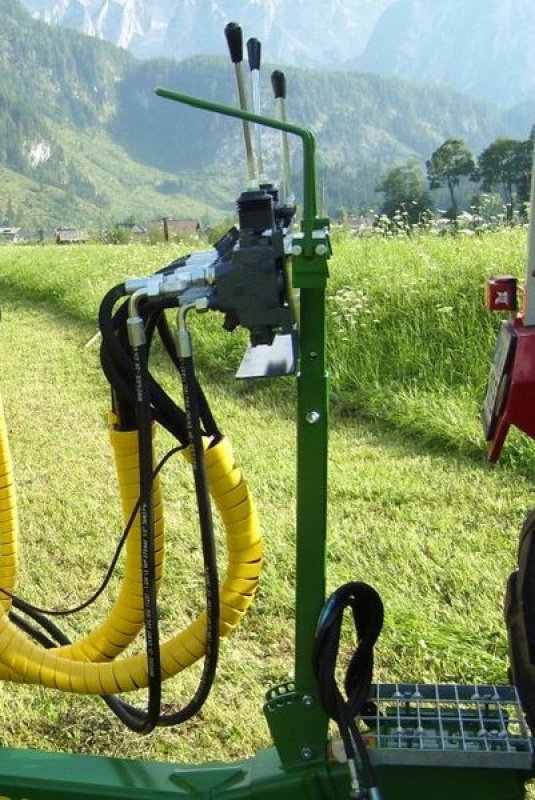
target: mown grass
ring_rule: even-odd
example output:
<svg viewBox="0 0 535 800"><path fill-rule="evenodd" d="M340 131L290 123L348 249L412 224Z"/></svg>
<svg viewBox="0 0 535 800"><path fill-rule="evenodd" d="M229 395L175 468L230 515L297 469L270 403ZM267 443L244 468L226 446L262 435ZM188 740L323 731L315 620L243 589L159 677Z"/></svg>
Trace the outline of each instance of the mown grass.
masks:
<svg viewBox="0 0 535 800"><path fill-rule="evenodd" d="M497 469L486 464L477 411L483 392L498 321L481 308L486 275L507 271L522 275L525 269L525 232L511 231L476 239L336 241L329 288L330 354L333 400L330 458L328 584L331 589L350 579L366 579L382 593L386 610L385 626L377 650L377 679L504 682L507 678L506 640L501 611L506 577L514 567L518 533L524 514L534 504L530 478L535 465L533 445L518 435L507 441L505 459ZM103 575L121 526L104 420L108 397L95 346L84 347L94 334L98 301L109 287L128 276L150 272L169 259L169 248L87 246L80 248L0 248L0 356L2 363L0 382L12 444L21 513L21 595L40 604L64 605L87 596ZM235 383L233 377L245 340L221 332L219 319L204 316L195 321L195 340L200 373L218 419L230 437L258 503L266 542L266 569L258 599L239 630L223 645L217 686L200 717L175 731L163 730L141 739L122 728L99 701L6 684L0 688L0 703L4 724L0 741L6 745L194 761L248 755L269 742L260 708L265 689L292 673L294 567L294 384L290 379L266 384ZM161 597L164 634L174 631L202 607L202 579L189 477L184 464L172 462L165 477L169 524L168 586ZM165 699L183 701L196 683L198 668L171 680ZM66 627L71 636L100 620L112 600L102 597L94 609ZM162 453L169 443L162 435L157 444Z"/></svg>

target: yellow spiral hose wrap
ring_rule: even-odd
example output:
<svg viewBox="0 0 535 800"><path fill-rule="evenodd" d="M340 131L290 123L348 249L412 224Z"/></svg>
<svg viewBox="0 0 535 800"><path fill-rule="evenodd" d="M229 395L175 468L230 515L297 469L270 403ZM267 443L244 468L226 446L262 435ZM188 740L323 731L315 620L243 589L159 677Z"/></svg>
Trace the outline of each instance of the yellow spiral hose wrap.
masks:
<svg viewBox="0 0 535 800"><path fill-rule="evenodd" d="M145 652L118 659L118 655L128 646L143 626L143 612L139 520L135 521L128 538L125 574L119 595L105 622L73 645L47 649L37 645L9 620L4 602L0 620L0 677L17 682L33 683L60 690L85 694L109 694L129 691L147 686L148 680ZM241 472L237 466L228 440L224 438L215 445L207 448L204 455L208 487L226 529L228 556L227 574L220 588L220 635L225 636L236 626L251 603L258 583L262 560L262 547L256 510ZM161 645L161 678L171 677L204 656L207 631L206 613L202 614L184 630ZM129 517L139 495L137 433L112 430L110 436L115 456L124 517ZM164 544L162 503L159 483L156 479L153 486L155 528L155 554L158 582L162 577ZM10 523L11 538L1 529L0 550L1 564L15 549L16 523ZM12 493L0 493L0 519L15 514ZM8 464L6 424L0 428L0 459ZM12 574L2 581L2 587L14 586L15 568ZM11 471L5 467L6 486L12 487Z"/></svg>
<svg viewBox="0 0 535 800"><path fill-rule="evenodd" d="M0 551L1 555L0 566L0 585L8 591L13 592L16 586L17 546L18 527L15 491L10 451L8 443L8 436L2 401L0 397ZM11 608L11 598L4 594L0 594L0 605L6 614Z"/></svg>

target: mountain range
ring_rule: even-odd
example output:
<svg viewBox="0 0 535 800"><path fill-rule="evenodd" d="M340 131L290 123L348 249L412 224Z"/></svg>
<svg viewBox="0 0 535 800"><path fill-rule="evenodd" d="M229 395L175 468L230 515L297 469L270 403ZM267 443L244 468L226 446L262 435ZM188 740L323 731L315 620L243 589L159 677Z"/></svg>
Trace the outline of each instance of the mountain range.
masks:
<svg viewBox="0 0 535 800"><path fill-rule="evenodd" d="M223 27L231 20L239 21L248 37L253 35L262 41L266 53L274 63L302 66L336 66L355 58L361 53L379 15L394 0L330 0L329 7L314 0L294 0L289 3L284 0L184 0L178 3L173 0L25 0L26 7L45 21L62 25L111 42L142 58L171 57L179 61L194 55L214 55L222 53ZM326 25L326 16L333 23Z"/></svg>
<svg viewBox="0 0 535 800"><path fill-rule="evenodd" d="M535 4L530 0L361 0L331 0L327 6L322 0L186 0L177 3L172 0L23 0L31 12L47 22L60 24L114 43L142 58L169 57L179 60L195 55L222 54L222 30L229 20L241 22L245 35L261 38L266 56L273 62L285 65L351 69L393 76L413 81L435 82L498 103L505 108L527 100L535 101L535 59L531 39L535 26Z"/></svg>
<svg viewBox="0 0 535 800"><path fill-rule="evenodd" d="M142 220L164 216L195 216L207 222L233 213L234 200L244 183L244 161L240 127L236 121L181 106L154 96L157 85L235 105L234 72L226 56L195 56L179 62L169 59L140 60L112 44L35 19L17 0L0 0L0 178L3 190L0 200L0 221L35 226L83 222L96 225L131 217ZM493 105L430 83L413 84L396 78L337 70L287 67L288 117L315 132L323 193L329 214L342 207L354 209L377 201L375 190L385 166L412 157L423 163L448 136L462 137L477 154L500 134L526 139L532 125L529 102L508 114ZM280 161L278 136L273 131L262 137L267 174L277 179ZM267 65L260 84L264 112L272 115L274 106L269 79L271 66ZM299 186L300 151L292 144L292 159Z"/></svg>

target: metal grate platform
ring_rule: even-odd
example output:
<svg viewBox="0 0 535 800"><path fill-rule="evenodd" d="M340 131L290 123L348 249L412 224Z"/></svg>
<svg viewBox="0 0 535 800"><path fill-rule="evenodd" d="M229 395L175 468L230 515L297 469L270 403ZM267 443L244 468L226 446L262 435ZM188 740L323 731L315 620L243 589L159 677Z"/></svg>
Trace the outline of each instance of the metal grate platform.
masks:
<svg viewBox="0 0 535 800"><path fill-rule="evenodd" d="M391 764L438 765L507 768L531 771L533 767L534 740L526 723L515 687L498 685L416 684L374 684L370 697L370 701L361 718L363 735L374 763Z"/></svg>

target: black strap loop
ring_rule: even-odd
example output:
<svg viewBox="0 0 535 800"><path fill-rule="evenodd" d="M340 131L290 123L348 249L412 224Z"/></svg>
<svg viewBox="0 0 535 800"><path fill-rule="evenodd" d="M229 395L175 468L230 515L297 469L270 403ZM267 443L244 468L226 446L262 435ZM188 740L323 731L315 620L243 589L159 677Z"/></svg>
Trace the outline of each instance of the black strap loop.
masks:
<svg viewBox="0 0 535 800"><path fill-rule="evenodd" d="M374 588L363 582L351 582L340 587L328 598L319 617L313 653L313 669L318 682L320 699L326 712L338 725L348 761L353 762L356 776L358 770L358 760L367 788L362 792L357 790L356 797L380 797L367 751L355 721L362 713L369 699L374 660L373 649L383 625L384 611L382 600ZM339 688L335 675L343 618L345 609L351 609L357 637L357 646L347 668L344 684L345 698Z"/></svg>
<svg viewBox="0 0 535 800"><path fill-rule="evenodd" d="M328 599L319 618L313 655L315 673L318 680L320 695L325 710L336 722L341 694L335 679L335 669L338 655L342 622L345 609L351 609L357 635L358 643L347 669L344 686L347 699L343 701L348 713L353 717L358 716L368 699L372 679L374 658L373 648L382 629L384 614L383 606L380 596L374 588L363 582L352 582L344 585L335 591Z"/></svg>

